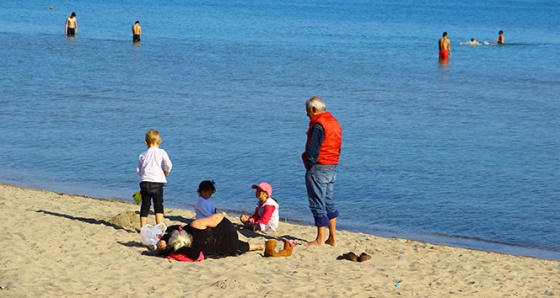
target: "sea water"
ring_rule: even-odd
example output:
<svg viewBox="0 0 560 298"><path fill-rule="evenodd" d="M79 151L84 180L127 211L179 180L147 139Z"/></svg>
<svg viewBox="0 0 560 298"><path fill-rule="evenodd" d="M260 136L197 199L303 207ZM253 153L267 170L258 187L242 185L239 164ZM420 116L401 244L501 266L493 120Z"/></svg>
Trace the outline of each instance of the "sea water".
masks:
<svg viewBox="0 0 560 298"><path fill-rule="evenodd" d="M304 182L304 170L300 157L305 145L308 123L303 102L311 96L320 96L343 127L343 146L334 195L340 211L339 228L390 237L401 237L472 248L556 259L560 259L560 58L560 3L556 1L391 1L387 0L273 1L98 1L4 1L0 10L0 128L3 138L0 147L0 182L90 196L130 200L139 183L135 170L138 156L145 149L144 134L149 129L158 129L174 165L165 190L165 207L194 209L199 181L215 180L217 191L212 198L213 205L233 215L253 211L256 201L251 185L265 181L272 184L283 220L312 224ZM438 64L437 40L447 30L453 52L448 64ZM64 22L73 10L77 13L79 29L76 39L64 37ZM131 27L137 19L143 27L142 43L132 44ZM505 30L506 45L495 45L499 30ZM464 46L472 37L489 45Z"/></svg>

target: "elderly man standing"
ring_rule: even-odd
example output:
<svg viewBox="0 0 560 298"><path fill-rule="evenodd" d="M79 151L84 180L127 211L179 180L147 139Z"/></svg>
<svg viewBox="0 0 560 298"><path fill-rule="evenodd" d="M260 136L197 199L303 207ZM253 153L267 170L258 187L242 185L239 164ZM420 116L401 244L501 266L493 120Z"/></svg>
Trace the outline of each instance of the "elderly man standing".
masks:
<svg viewBox="0 0 560 298"><path fill-rule="evenodd" d="M310 209L314 217L314 222L317 229L317 238L305 246L319 246L325 244L336 246L336 220L339 214L338 210L335 207L333 196L334 183L336 179L336 167L338 163L342 141L342 130L337 120L328 112L326 112L326 106L324 101L318 97L313 97L306 101L307 116L311 119L307 133L307 140L305 151L302 155L303 162L307 171L305 177ZM329 237L325 240L326 226L329 230Z"/></svg>

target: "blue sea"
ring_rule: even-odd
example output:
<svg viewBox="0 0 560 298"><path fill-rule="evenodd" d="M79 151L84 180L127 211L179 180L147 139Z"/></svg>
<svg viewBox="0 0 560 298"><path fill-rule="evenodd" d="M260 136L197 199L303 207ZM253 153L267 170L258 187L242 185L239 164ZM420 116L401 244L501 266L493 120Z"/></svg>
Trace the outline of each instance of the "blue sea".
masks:
<svg viewBox="0 0 560 298"><path fill-rule="evenodd" d="M57 1L3 0L0 13L0 183L130 201L139 184L135 169L139 153L145 150L144 135L148 129L158 129L174 165L165 190L165 207L194 209L199 181L215 179L217 191L211 202L233 216L253 210L256 202L251 184L269 181L283 220L312 225L312 217L308 207L301 158L308 124L304 104L312 95L322 97L343 128L343 146L335 189L340 229L548 259L560 259L560 34L560 2L556 0L423 0L321 0L171 1L126 0ZM444 31L448 31L453 55L447 64L439 64L437 42ZM76 39L64 36L64 21L74 11L77 15L79 29ZM141 44L132 44L131 27L138 19L143 29ZM495 45L499 30L504 30L506 45ZM472 37L488 45L464 46Z"/></svg>

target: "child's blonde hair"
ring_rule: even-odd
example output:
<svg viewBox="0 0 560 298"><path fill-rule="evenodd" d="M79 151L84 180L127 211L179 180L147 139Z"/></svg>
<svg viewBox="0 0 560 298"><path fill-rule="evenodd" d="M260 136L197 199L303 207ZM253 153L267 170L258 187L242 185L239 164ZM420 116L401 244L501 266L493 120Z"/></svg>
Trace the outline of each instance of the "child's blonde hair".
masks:
<svg viewBox="0 0 560 298"><path fill-rule="evenodd" d="M148 146L154 145L159 143L161 142L161 138L160 135L158 131L154 129L150 129L152 130L147 131L145 137L145 141Z"/></svg>

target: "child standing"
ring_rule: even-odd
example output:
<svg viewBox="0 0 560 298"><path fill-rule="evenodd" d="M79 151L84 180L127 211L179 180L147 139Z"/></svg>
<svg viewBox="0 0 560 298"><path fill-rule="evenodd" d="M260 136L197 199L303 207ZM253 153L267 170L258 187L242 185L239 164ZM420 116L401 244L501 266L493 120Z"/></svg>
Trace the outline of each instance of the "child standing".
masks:
<svg viewBox="0 0 560 298"><path fill-rule="evenodd" d="M243 223L245 228L251 229L254 231L260 231L265 233L269 232L273 232L278 228L279 222L279 204L272 196L272 188L270 184L266 182L263 182L257 185L252 185L252 189L256 189L255 195L258 200L254 214L250 217L244 214L240 217L241 222Z"/></svg>
<svg viewBox="0 0 560 298"><path fill-rule="evenodd" d="M198 219L211 216L211 215L219 212L217 210L210 201L212 194L216 192L215 185L214 181L205 180L200 183L197 191L199 195L195 209L196 214L195 218Z"/></svg>
<svg viewBox="0 0 560 298"><path fill-rule="evenodd" d="M163 222L163 215L164 211L163 204L163 190L164 186L167 182L167 177L172 168L171 160L165 150L159 148L162 141L158 131L153 129L146 132L145 141L148 149L140 155L136 171L140 178L140 191L142 196L142 200L140 212L140 223L141 227L147 224L147 217L149 212L152 199L154 204L154 211L156 215L156 224Z"/></svg>

